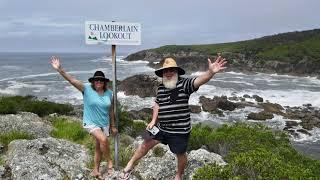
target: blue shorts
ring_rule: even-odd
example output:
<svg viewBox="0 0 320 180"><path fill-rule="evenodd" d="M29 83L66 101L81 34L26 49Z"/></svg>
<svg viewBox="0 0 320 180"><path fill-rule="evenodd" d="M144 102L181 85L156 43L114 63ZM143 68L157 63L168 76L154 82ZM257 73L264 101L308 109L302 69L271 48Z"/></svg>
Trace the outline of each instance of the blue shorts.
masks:
<svg viewBox="0 0 320 180"><path fill-rule="evenodd" d="M177 134L164 132L160 130L154 137L152 134L152 139L160 141L161 143L169 146L171 152L175 154L182 154L186 152L189 139L190 133L184 134Z"/></svg>

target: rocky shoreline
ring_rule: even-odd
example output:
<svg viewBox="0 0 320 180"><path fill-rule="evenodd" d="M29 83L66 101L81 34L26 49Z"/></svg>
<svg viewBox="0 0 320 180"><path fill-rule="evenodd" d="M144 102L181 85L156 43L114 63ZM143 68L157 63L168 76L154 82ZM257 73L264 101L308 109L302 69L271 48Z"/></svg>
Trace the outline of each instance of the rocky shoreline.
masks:
<svg viewBox="0 0 320 180"><path fill-rule="evenodd" d="M227 71L240 72L250 74L258 72L267 73L275 73L284 75L305 76L310 76L320 78L320 61L312 60L307 58L296 61L271 60L259 59L248 57L247 58L245 54L228 52L223 52L220 54L228 60L228 67ZM124 60L130 61L143 60L149 62L148 66L155 68L159 68L162 63L162 60L166 57L174 57L176 60L178 65L185 69L187 74L190 74L196 70L199 71L205 71L207 68L207 58L215 59L212 55L194 51L190 52L183 51L179 51L175 53L160 53L156 52L152 49L148 50L143 50L133 54L128 55Z"/></svg>

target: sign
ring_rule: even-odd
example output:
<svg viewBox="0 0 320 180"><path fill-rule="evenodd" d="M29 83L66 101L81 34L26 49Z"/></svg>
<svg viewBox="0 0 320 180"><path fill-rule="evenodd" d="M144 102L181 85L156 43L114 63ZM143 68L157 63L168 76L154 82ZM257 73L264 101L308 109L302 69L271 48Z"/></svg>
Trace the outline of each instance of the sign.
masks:
<svg viewBox="0 0 320 180"><path fill-rule="evenodd" d="M112 22L90 21L86 21L85 24L85 32L86 44L98 44L100 43L112 45L140 45L141 43L141 24L137 23L116 22Z"/></svg>

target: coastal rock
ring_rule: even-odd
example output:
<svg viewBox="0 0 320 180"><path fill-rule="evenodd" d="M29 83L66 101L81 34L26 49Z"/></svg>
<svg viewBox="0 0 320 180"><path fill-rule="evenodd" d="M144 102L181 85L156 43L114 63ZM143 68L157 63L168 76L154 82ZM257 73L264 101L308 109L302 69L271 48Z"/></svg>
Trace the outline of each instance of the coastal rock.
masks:
<svg viewBox="0 0 320 180"><path fill-rule="evenodd" d="M13 141L9 144L8 151L7 160L6 164L10 167L12 175L11 179L82 179L86 179L89 175L89 171L86 167L87 163L89 163L90 157L86 149L80 145L72 143L68 141L58 139L50 138L39 138L41 139L27 140L17 140Z"/></svg>
<svg viewBox="0 0 320 180"><path fill-rule="evenodd" d="M196 105L189 105L189 107L192 113L200 113L202 111L200 106Z"/></svg>
<svg viewBox="0 0 320 180"><path fill-rule="evenodd" d="M163 156L159 157L154 154L154 147L146 156L140 160L138 165L135 168L135 173L139 174L142 179L174 179L176 171L177 160L174 154L170 152L167 146L161 145L156 146L163 148L165 152ZM185 171L184 179L192 179L193 174L197 169L202 167L206 164L216 163L219 165L226 165L221 156L217 154L209 152L203 149L200 149L192 151L188 154L188 164Z"/></svg>
<svg viewBox="0 0 320 180"><path fill-rule="evenodd" d="M2 133L6 133L14 131L25 132L33 136L38 138L41 137L49 137L50 135L51 130L53 129L49 122L47 122L41 119L38 115L28 112L22 112L18 114L0 115L0 132Z"/></svg>
<svg viewBox="0 0 320 180"><path fill-rule="evenodd" d="M81 105L73 105L73 110L69 113L70 115L82 120L83 116L83 104Z"/></svg>
<svg viewBox="0 0 320 180"><path fill-rule="evenodd" d="M220 97L216 96L213 98L212 99L201 96L200 98L200 102L202 105L202 109L205 111L211 112L211 113L216 111L217 109L218 108L222 110L227 110L232 111L237 108L237 104L232 102L228 100L226 96L222 96Z"/></svg>
<svg viewBox="0 0 320 180"><path fill-rule="evenodd" d="M320 127L320 113L319 108L313 107L310 105L306 106L300 107L288 107L284 116L289 119L297 119L301 120L301 121L300 125L304 128L308 130L310 130L314 128L315 127Z"/></svg>
<svg viewBox="0 0 320 180"><path fill-rule="evenodd" d="M3 146L0 142L0 154L4 153L5 148L4 145Z"/></svg>
<svg viewBox="0 0 320 180"><path fill-rule="evenodd" d="M296 121L285 121L286 125L286 127L290 127L289 128L298 126L299 123Z"/></svg>
<svg viewBox="0 0 320 180"><path fill-rule="evenodd" d="M140 110L134 110L128 111L128 115L130 119L137 120L151 120L152 116L152 114L153 110L150 108L144 108Z"/></svg>
<svg viewBox="0 0 320 180"><path fill-rule="evenodd" d="M257 101L255 102L263 102L263 98L257 95L253 95L252 98L253 98Z"/></svg>
<svg viewBox="0 0 320 180"><path fill-rule="evenodd" d="M281 111L285 109L280 105L275 103L271 103L267 102L269 103L261 103L260 105L264 110L264 111L277 114L281 115L285 114Z"/></svg>
<svg viewBox="0 0 320 180"><path fill-rule="evenodd" d="M137 75L127 78L120 82L119 87L118 85L119 91L125 91L123 92L127 95L138 95L138 96L143 98L146 97L155 97L156 95L157 88L160 82L159 82L157 77L153 76L143 75Z"/></svg>
<svg viewBox="0 0 320 180"><path fill-rule="evenodd" d="M310 134L307 130L303 129L299 129L296 131L304 134L305 134L309 136L311 136L311 132Z"/></svg>
<svg viewBox="0 0 320 180"><path fill-rule="evenodd" d="M177 65L184 69L186 72L186 74L191 74L192 72L199 71L206 71L208 67L208 62L207 60L208 56L199 55L199 56L188 55L184 55L183 52L180 52L180 54L172 54L174 55L164 56L167 57L173 57L176 61ZM164 60L163 58L159 63L154 64L150 64L151 67L157 69L161 67L162 67Z"/></svg>
<svg viewBox="0 0 320 180"><path fill-rule="evenodd" d="M260 120L272 119L274 117L272 113L264 111L262 111L258 113L249 113L247 117L247 119Z"/></svg>

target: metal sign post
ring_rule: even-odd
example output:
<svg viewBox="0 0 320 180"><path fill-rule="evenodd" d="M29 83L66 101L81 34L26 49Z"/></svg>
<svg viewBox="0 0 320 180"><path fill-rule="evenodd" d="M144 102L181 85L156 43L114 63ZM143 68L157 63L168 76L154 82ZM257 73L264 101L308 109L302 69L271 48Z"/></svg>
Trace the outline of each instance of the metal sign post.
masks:
<svg viewBox="0 0 320 180"><path fill-rule="evenodd" d="M114 110L116 126L117 129L119 129L119 122L117 108L117 88L116 83L117 79L116 74L116 45L112 45L112 63L113 81L112 83L113 87L113 99L114 107L113 105ZM119 140L119 136L118 134L114 137L115 149L115 158L114 156L115 164L115 169L118 170L118 160Z"/></svg>
<svg viewBox="0 0 320 180"><path fill-rule="evenodd" d="M116 128L119 129L119 122L117 108L117 89L116 82L117 84L116 71L116 45L141 45L141 24L137 23L117 22L111 21L113 22L91 21L85 21L85 34L86 44L101 44L99 43L105 44L112 45L112 60L113 82L113 89L114 109ZM119 133L114 137L115 147L115 169L118 170L119 163L118 159L119 141Z"/></svg>

